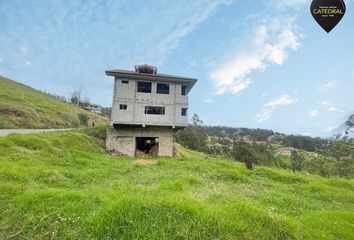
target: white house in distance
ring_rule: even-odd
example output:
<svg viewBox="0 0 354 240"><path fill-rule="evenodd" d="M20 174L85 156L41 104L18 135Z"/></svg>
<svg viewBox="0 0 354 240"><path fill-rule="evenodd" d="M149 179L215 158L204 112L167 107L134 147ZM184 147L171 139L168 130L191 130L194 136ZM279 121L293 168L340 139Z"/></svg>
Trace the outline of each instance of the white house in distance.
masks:
<svg viewBox="0 0 354 240"><path fill-rule="evenodd" d="M102 114L102 106L95 104L89 104L85 106L82 106L82 108L88 111L99 114Z"/></svg>
<svg viewBox="0 0 354 240"><path fill-rule="evenodd" d="M111 123L111 128L108 129L106 145L108 150L131 156L135 156L137 152L143 152L150 155L154 152L159 156L172 156L173 152L173 139L172 135L174 130L186 127L188 124L188 94L198 79L162 74L157 73L157 68L149 65L135 65L135 71L123 70L110 70L106 71L106 75L115 77L113 96Z"/></svg>

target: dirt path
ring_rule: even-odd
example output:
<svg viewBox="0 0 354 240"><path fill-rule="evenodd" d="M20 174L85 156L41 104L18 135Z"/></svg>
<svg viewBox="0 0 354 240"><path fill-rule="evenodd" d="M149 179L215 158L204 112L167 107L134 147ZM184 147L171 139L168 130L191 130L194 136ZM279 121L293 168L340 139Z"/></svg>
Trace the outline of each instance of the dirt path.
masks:
<svg viewBox="0 0 354 240"><path fill-rule="evenodd" d="M12 133L21 134L41 133L52 132L59 131L63 131L72 130L72 128L68 128L70 129L0 129L0 137L6 136Z"/></svg>

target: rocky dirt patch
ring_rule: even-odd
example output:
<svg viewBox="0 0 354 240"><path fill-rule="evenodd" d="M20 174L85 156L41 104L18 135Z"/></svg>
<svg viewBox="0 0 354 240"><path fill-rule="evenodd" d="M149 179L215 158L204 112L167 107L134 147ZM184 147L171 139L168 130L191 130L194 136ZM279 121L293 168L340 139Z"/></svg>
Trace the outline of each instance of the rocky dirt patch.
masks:
<svg viewBox="0 0 354 240"><path fill-rule="evenodd" d="M141 165L147 165L156 164L157 162L156 160L152 160L138 159L139 160L135 160L134 163L134 164Z"/></svg>
<svg viewBox="0 0 354 240"><path fill-rule="evenodd" d="M4 106L0 106L0 115L5 115L6 117L6 115L18 117L24 117L24 115L25 115L23 111L16 109L11 108Z"/></svg>

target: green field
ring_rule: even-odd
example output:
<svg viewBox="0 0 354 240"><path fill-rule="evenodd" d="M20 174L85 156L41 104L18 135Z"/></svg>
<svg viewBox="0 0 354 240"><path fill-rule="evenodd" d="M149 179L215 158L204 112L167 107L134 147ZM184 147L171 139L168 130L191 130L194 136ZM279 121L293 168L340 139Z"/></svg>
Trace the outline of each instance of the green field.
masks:
<svg viewBox="0 0 354 240"><path fill-rule="evenodd" d="M92 123L103 123L107 121L105 118L99 115L80 109L78 116L76 113L76 107L71 104L65 103L52 96L38 91L34 89L6 78L0 77L0 129L13 128L72 128L82 126L92 125Z"/></svg>
<svg viewBox="0 0 354 240"><path fill-rule="evenodd" d="M354 239L354 181L337 178L327 178L257 166L253 171L247 171L241 163L215 158L179 147L181 158L154 158L145 164L136 163L134 158L112 156L106 153L100 140L92 136L104 136L104 127L96 130L75 131L30 135L10 135L0 139L0 239L249 239Z"/></svg>

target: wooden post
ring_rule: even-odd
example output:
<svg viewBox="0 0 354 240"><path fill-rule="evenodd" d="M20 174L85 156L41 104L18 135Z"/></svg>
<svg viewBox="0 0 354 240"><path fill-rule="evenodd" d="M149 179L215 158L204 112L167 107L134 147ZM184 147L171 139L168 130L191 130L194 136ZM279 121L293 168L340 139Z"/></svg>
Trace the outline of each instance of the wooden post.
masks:
<svg viewBox="0 0 354 240"><path fill-rule="evenodd" d="M77 102L76 115L78 119L78 117L79 106L81 91L81 86L80 84L79 91Z"/></svg>

